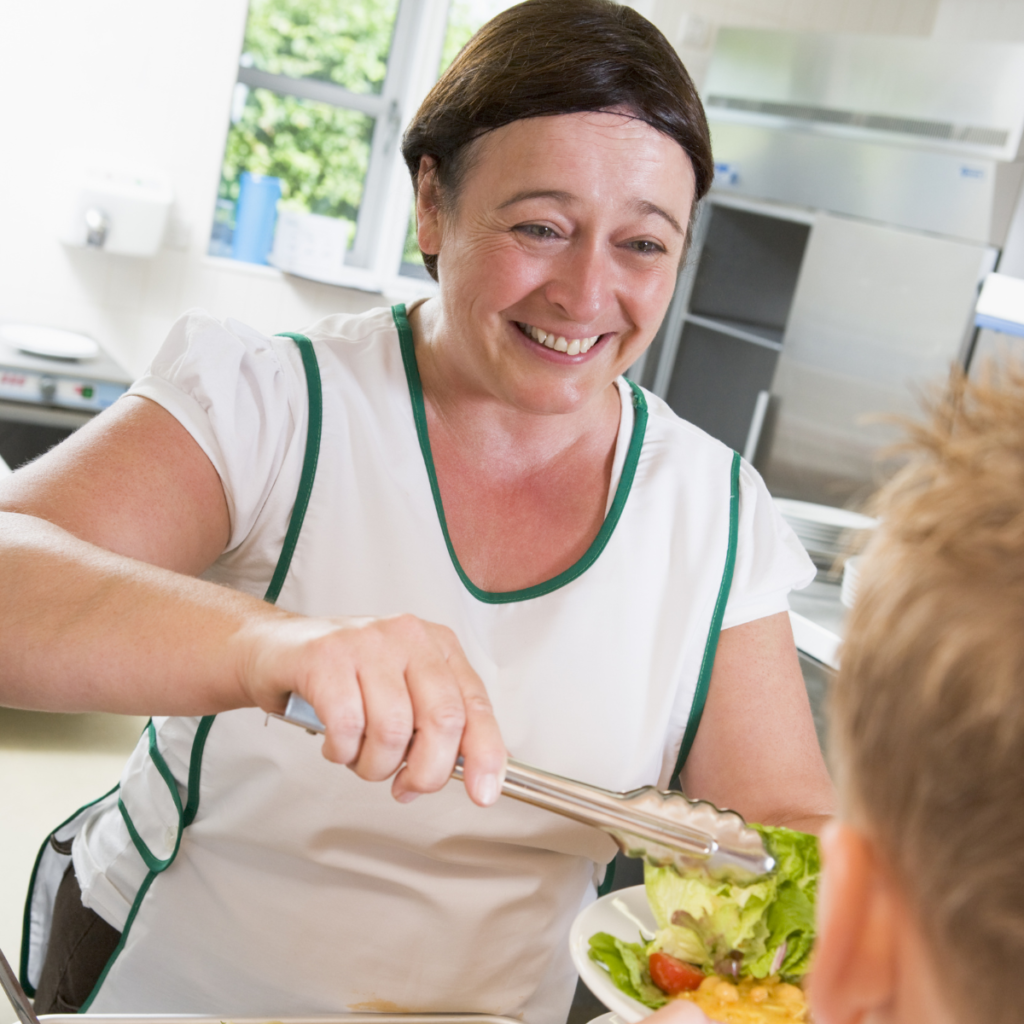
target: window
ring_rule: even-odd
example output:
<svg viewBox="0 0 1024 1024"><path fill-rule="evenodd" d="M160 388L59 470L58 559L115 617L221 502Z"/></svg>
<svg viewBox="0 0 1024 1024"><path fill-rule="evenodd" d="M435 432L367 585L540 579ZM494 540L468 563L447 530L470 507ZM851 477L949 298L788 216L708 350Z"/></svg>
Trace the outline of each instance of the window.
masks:
<svg viewBox="0 0 1024 1024"><path fill-rule="evenodd" d="M401 134L425 93L476 29L512 0L251 0L233 102L209 251L211 255L273 265L315 279L377 291L405 280L407 290L428 279L415 243L411 187L400 151Z"/></svg>

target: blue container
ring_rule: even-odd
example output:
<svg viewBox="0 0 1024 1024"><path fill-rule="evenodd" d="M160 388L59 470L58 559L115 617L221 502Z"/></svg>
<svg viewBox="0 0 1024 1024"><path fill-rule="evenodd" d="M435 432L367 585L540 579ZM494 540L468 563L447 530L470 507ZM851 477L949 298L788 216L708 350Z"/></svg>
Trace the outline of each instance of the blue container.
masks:
<svg viewBox="0 0 1024 1024"><path fill-rule="evenodd" d="M277 203L281 195L281 182L280 178L243 172L240 181L240 190L236 208L236 221L232 243L232 257L237 260L265 265L272 247L277 213Z"/></svg>

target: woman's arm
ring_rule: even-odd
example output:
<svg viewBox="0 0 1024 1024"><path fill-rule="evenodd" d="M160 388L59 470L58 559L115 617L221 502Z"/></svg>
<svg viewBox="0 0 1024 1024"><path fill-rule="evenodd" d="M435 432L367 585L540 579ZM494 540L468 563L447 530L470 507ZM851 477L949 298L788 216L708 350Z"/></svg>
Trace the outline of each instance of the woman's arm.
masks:
<svg viewBox="0 0 1024 1024"><path fill-rule="evenodd" d="M323 753L369 779L386 779L406 760L392 787L399 800L439 788L448 780L457 753L465 754L470 795L482 804L497 798L505 753L485 690L449 629L406 616L389 619L315 619L289 614L253 597L193 578L217 558L228 540L230 523L223 487L212 463L187 431L167 411L143 398L126 397L42 458L0 482L0 563L4 568L0 599L0 702L22 707L72 711L99 709L140 714L206 714L254 704L268 711L282 711L288 692L298 692L314 706L328 729Z"/></svg>
<svg viewBox="0 0 1024 1024"><path fill-rule="evenodd" d="M834 812L835 793L820 751L787 614L781 613L728 629L721 632L705 710L689 757L680 778L687 796L739 811L748 821L779 825L817 833Z"/></svg>

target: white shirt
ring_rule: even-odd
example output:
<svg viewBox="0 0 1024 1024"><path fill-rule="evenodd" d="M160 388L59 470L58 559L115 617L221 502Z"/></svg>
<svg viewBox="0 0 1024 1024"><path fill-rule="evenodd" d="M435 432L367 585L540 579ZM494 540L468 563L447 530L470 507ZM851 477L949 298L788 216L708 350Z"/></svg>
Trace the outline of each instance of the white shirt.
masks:
<svg viewBox="0 0 1024 1024"><path fill-rule="evenodd" d="M541 1024L564 1022L575 978L567 953L567 930L616 847L603 833L505 798L488 810L472 806L459 782L404 807L391 800L387 784L370 784L320 758L318 741L253 709L217 715L204 746L195 742L200 719L157 719L151 737L176 786L159 774L145 735L122 776L123 816L112 799L94 809L73 850L85 903L129 936L88 1010L267 1016L382 1009L503 1013ZM412 613L451 626L487 687L506 743L515 758L616 791L669 780L688 716L727 548L731 452L648 394L637 401L626 381L616 383L624 400L607 524L587 557L546 585L496 598L466 582L448 548L425 459L430 441L417 429L418 373L407 374L396 324L408 332L405 318L383 309L357 316L330 316L310 329L323 379L324 415L319 467L298 546L278 605L313 615ZM147 374L131 390L168 408L208 455L224 485L231 521L231 542L205 578L262 596L280 552L302 469L308 402L301 360L291 339L265 337L237 323L192 312L178 321ZM786 593L810 581L814 569L752 468L742 466L738 552L724 628L787 609ZM129 833L126 817L149 852L149 868ZM180 827L190 797L198 803L194 824ZM407 332L405 359L416 362Z"/></svg>

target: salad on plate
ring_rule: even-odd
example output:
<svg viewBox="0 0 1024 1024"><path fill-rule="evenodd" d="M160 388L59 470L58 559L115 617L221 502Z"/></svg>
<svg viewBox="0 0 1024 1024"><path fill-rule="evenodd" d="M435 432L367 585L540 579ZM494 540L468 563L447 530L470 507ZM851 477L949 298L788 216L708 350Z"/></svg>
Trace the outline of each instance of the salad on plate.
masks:
<svg viewBox="0 0 1024 1024"><path fill-rule="evenodd" d="M703 877L680 875L674 868L645 866L645 891L657 928L652 940L631 942L602 931L589 936L589 957L604 967L617 989L652 1010L674 998L690 998L716 1019L731 1021L806 1021L806 1002L799 984L808 969L814 937L814 906L821 860L816 837L780 827L755 825L777 865L771 875L748 883L713 881Z"/></svg>

